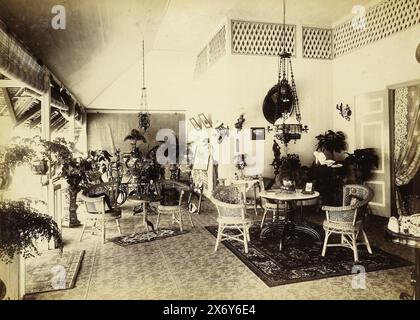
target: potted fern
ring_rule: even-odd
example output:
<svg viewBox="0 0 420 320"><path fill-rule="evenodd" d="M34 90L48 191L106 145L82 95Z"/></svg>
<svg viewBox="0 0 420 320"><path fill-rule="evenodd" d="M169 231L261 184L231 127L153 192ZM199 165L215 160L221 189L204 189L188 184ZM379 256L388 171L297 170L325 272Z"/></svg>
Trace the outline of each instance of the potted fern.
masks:
<svg viewBox="0 0 420 320"><path fill-rule="evenodd" d="M34 209L29 201L4 201L0 203L0 260L6 263L10 263L16 255L20 255L24 258L32 257L39 254L36 244L36 240L45 240L49 241L54 240L62 249L62 240L60 231L55 221L49 216L41 214L38 210Z"/></svg>
<svg viewBox="0 0 420 320"><path fill-rule="evenodd" d="M31 163L31 159L33 158L34 152L29 146L13 142L7 146L5 146L0 148L0 190L4 190L8 188L12 181L12 176L16 168L22 165Z"/></svg>

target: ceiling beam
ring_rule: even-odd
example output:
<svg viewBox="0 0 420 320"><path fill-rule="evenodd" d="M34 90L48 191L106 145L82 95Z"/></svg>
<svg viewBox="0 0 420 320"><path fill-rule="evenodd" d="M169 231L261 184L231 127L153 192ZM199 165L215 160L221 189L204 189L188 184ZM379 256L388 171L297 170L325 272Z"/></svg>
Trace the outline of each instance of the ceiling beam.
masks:
<svg viewBox="0 0 420 320"><path fill-rule="evenodd" d="M25 112L21 118L19 119L18 120L16 126L18 126L34 117L35 116L42 111L39 105L36 106L32 107L29 111Z"/></svg>
<svg viewBox="0 0 420 320"><path fill-rule="evenodd" d="M3 93L4 97L9 113L10 116L14 125L18 124L17 123L17 120L13 105L11 101L9 93L7 89L6 88L2 88Z"/></svg>
<svg viewBox="0 0 420 320"><path fill-rule="evenodd" d="M2 79L1 81L0 79L0 88L17 87L25 87L25 86L22 82L15 80L6 80Z"/></svg>

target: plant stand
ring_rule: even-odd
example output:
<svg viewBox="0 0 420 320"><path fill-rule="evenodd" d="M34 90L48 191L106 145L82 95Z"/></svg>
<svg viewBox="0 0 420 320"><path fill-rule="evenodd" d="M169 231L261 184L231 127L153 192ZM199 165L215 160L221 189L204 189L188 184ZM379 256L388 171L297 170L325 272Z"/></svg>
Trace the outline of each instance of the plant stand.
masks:
<svg viewBox="0 0 420 320"><path fill-rule="evenodd" d="M78 219L77 214L77 207L78 209L77 200L77 196L78 192L69 188L67 188L63 190L64 201L63 210L64 216L62 222L62 227L72 228L77 227L81 225L81 223Z"/></svg>

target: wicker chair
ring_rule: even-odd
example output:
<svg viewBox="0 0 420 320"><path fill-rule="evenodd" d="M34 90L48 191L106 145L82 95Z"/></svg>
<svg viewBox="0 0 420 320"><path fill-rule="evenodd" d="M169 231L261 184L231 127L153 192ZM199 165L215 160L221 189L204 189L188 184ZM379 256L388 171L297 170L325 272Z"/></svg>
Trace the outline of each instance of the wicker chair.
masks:
<svg viewBox="0 0 420 320"><path fill-rule="evenodd" d="M181 233L183 230L183 217L184 213L187 213L192 227L195 227L192 218L191 213L187 210L183 208L182 202L184 194L190 190L190 188L182 183L175 181L165 180L159 181L159 189L161 194L165 192L165 188L169 188L177 190L179 194L179 198L173 203L161 203L158 207L158 213L156 225L156 229L158 230L161 218L161 215L168 215L172 217L172 225L176 222L179 226Z"/></svg>
<svg viewBox="0 0 420 320"><path fill-rule="evenodd" d="M261 223L261 228L263 228L267 214L267 213L271 212L273 221L275 221L278 211L279 211L284 214L280 217L277 217L279 220L280 218L284 219L286 210L286 203L282 202L280 203L276 203L273 201L269 201L266 199L261 197L261 206L263 210L263 215ZM262 178L261 177L259 183L260 189L261 191L265 191L265 187L264 182Z"/></svg>
<svg viewBox="0 0 420 320"><path fill-rule="evenodd" d="M343 207L337 207L323 206L322 210L326 211L326 219L323 224L323 227L325 231L325 238L322 252L322 256L325 256L327 247L341 246L353 249L355 262L359 261L357 246L360 245L366 245L368 252L372 255L372 251L366 234L363 228L363 224L367 209L368 203L373 199L373 193L371 189L365 186L359 185L348 185L343 188ZM341 235L341 242L338 244L328 244L329 237L333 234L337 234ZM357 242L358 237L361 232L363 236L364 242Z"/></svg>
<svg viewBox="0 0 420 320"><path fill-rule="evenodd" d="M115 221L119 234L121 234L121 230L119 220L121 217L121 209L113 208L116 204L116 200L118 192L118 183L109 183L105 183L94 185L83 191L80 196L85 205L86 209L87 217L80 236L79 241L82 241L84 233L89 222L92 222L91 226L92 230L90 234L94 235L95 230L101 232L102 242L105 243L106 239L106 222ZM96 225L99 224L99 227Z"/></svg>
<svg viewBox="0 0 420 320"><path fill-rule="evenodd" d="M245 253L248 253L248 243L250 239L249 229L254 222L252 217L248 217L246 213L247 209L243 197L243 193L240 187L232 185L233 186L218 186L213 192L211 200L217 208L218 212L218 231L215 249L216 252L221 241L228 240L236 240L244 243ZM225 230L239 230L240 233L236 235L225 233Z"/></svg>

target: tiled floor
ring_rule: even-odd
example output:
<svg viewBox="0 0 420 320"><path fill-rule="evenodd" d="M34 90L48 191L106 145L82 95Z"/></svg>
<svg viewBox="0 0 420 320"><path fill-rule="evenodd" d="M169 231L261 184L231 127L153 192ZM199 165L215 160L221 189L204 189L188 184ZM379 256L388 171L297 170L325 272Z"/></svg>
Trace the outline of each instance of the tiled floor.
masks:
<svg viewBox="0 0 420 320"><path fill-rule="evenodd" d="M411 267L368 273L366 279L366 290L352 290L352 276L347 276L300 283L269 288L231 252L222 245L216 254L214 250L215 238L203 227L207 225L216 225L216 212L207 200L202 214L193 216L196 227L192 228L187 224L188 234L127 247L122 247L110 242L102 245L97 237L87 233L84 241L80 243L78 239L81 229L64 229L64 236L66 243L65 250L80 248L87 251L74 289L27 296L27 299L198 299L398 299L400 291L410 291L410 275ZM378 246L387 251L398 254L413 261L412 252L403 247L397 246L385 241L382 223L371 222L367 228L372 244ZM135 222L141 217L133 217L131 213L132 204L128 203L123 207L124 214L121 223L123 233L132 233ZM116 229L110 226L108 237L116 236ZM321 221L322 215L311 215L309 219Z"/></svg>

